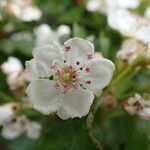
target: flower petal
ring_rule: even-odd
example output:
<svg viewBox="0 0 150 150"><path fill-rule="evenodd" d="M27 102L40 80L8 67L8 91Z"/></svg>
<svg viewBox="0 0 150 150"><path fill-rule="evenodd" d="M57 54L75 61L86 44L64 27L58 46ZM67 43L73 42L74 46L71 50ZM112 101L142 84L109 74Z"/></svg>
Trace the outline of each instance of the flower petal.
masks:
<svg viewBox="0 0 150 150"><path fill-rule="evenodd" d="M26 61L26 70L28 73L32 73L33 76L38 77L50 77L52 74L52 72L50 68L50 64L49 66L44 62L41 60L35 58L29 61Z"/></svg>
<svg viewBox="0 0 150 150"><path fill-rule="evenodd" d="M50 65L54 62L52 61L57 60L61 63L63 63L64 57L63 52L59 46L53 43L50 44L52 45L45 46L38 49L36 49L33 51L34 59L30 60L32 61L27 61L26 64L27 72L29 72L33 73L34 76L39 77L48 77L52 75L52 68L51 70Z"/></svg>
<svg viewBox="0 0 150 150"><path fill-rule="evenodd" d="M27 94L31 100L34 108L44 114L49 114L53 112L57 111L58 108L62 105L62 101L61 99L63 92L62 94L61 90L55 88L52 81L45 79L36 79L31 82L26 91Z"/></svg>
<svg viewBox="0 0 150 150"><path fill-rule="evenodd" d="M99 95L101 90L108 85L113 75L113 72L115 68L114 64L109 60L108 60L104 58L99 58L101 59L96 59L87 64L83 69L81 73L81 85L82 83L84 87L91 91L96 95L98 96ZM85 68L87 67L90 68L90 72L85 72ZM86 83L86 81L90 81L92 83L88 84Z"/></svg>
<svg viewBox="0 0 150 150"><path fill-rule="evenodd" d="M88 61L90 60L87 59L87 55L90 54L93 56L94 56L94 48L93 44L88 41L84 40L80 38L74 38L70 39L64 43L65 47L70 47L70 51L68 53L68 63L71 65L75 66L78 60L81 63L77 66L82 66Z"/></svg>
<svg viewBox="0 0 150 150"><path fill-rule="evenodd" d="M94 99L94 96L90 91L82 89L83 88L78 88L80 89L71 89L67 92L65 94L63 98L64 103L62 107L58 110L57 114L61 119L65 120L69 118L80 117L80 118L88 114L88 113L90 109L90 107Z"/></svg>

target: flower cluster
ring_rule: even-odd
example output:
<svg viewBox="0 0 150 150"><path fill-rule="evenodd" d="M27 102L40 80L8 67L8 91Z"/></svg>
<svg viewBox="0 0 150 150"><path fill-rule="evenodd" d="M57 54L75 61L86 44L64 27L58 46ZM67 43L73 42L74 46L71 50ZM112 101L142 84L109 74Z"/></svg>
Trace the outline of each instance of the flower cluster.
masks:
<svg viewBox="0 0 150 150"><path fill-rule="evenodd" d="M1 63L1 68L4 73L6 74L7 78L7 82L11 91L15 93L17 93L23 90L26 86L26 82L28 82L31 78L30 74L28 74L25 72L24 72L22 63L21 62L19 59L11 56L12 57L9 57L7 61L2 64Z"/></svg>
<svg viewBox="0 0 150 150"><path fill-rule="evenodd" d="M128 100L123 103L123 106L125 110L126 111L131 115L136 115L144 119L150 119L150 100L146 100L139 94L135 94L135 96L134 97L130 97Z"/></svg>
<svg viewBox="0 0 150 150"><path fill-rule="evenodd" d="M94 95L99 96L102 89L108 85L112 77L114 69L114 64L109 60L103 58L99 58L95 59L94 56L94 48L93 44L87 41L80 38L72 38L65 42L63 46L58 43L52 42L48 45L43 47L40 47L34 50L33 53L34 58L26 63L27 72L32 73L35 78L30 84L26 90L27 94L30 98L33 104L33 107L44 114L49 114L53 112L57 112L57 115L62 119L66 119L76 117L81 117L86 115L89 111L92 103L94 99Z"/></svg>
<svg viewBox="0 0 150 150"><path fill-rule="evenodd" d="M2 0L2 2L0 3L3 8L12 15L13 15L19 19L26 22L36 21L40 19L42 15L42 13L40 9L33 5L32 0L9 0L11 1L7 0Z"/></svg>
<svg viewBox="0 0 150 150"><path fill-rule="evenodd" d="M130 39L125 41L124 41L122 45L122 48L118 51L117 56L120 59L126 61L130 64L134 62L138 57L142 57L142 56L148 59L150 59L150 43L148 44L144 44L143 42L135 40L136 39Z"/></svg>
<svg viewBox="0 0 150 150"><path fill-rule="evenodd" d="M16 112L20 110L21 108L20 104L16 103L7 103L9 104L1 105L0 108L0 126L2 126L2 128L1 135L6 139L12 139L16 138L22 134L22 133L26 132L27 136L27 137L32 138L34 139L39 137L41 135L42 127L40 123L34 121L30 121L26 116L16 116Z"/></svg>

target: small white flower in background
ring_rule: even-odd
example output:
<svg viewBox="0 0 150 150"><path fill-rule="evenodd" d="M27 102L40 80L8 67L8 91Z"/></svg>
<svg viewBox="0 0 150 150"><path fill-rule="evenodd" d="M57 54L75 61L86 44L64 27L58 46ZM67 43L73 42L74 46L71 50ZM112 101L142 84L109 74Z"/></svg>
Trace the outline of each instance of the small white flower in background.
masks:
<svg viewBox="0 0 150 150"><path fill-rule="evenodd" d="M1 63L1 68L3 72L7 75L6 79L9 86L12 91L20 90L26 86L26 82L29 81L30 81L31 77L30 75L29 75L25 72L24 72L22 63L21 62L18 58L10 56L7 61L2 64Z"/></svg>
<svg viewBox="0 0 150 150"><path fill-rule="evenodd" d="M12 0L6 3L8 4L5 6L8 12L10 13L19 19L26 22L36 21L40 19L42 15L42 14L41 10L37 7L33 5L31 0Z"/></svg>
<svg viewBox="0 0 150 150"><path fill-rule="evenodd" d="M65 36L70 34L71 32L71 30L69 26L65 25L60 25L56 31L53 31L49 25L47 24L41 24L41 25L37 27L34 29L34 33L36 38L35 43L36 47L40 47L44 45L48 45L52 40L55 41L59 42L60 38L59 40L60 37L65 35Z"/></svg>
<svg viewBox="0 0 150 150"><path fill-rule="evenodd" d="M139 94L135 94L135 96L134 97L130 97L128 100L123 103L123 107L125 110L126 111L131 115L136 115L142 118L143 119L149 120L150 118L150 100L146 100Z"/></svg>
<svg viewBox="0 0 150 150"><path fill-rule="evenodd" d="M27 137L31 138L32 139L36 139L40 137L42 131L42 127L40 123L34 121L30 121L30 123L28 123L27 128L27 132L26 130Z"/></svg>
<svg viewBox="0 0 150 150"><path fill-rule="evenodd" d="M2 137L6 139L14 139L21 135L21 134L26 133L27 137L34 139L39 138L41 134L42 128L41 124L37 122L33 121L31 121L25 116L18 116L8 123L4 125L3 125L1 133Z"/></svg>
<svg viewBox="0 0 150 150"><path fill-rule="evenodd" d="M107 14L109 10L114 9L121 8L130 9L134 9L138 7L140 5L141 1L142 0L88 0L87 3L86 7L88 11L98 11L102 13Z"/></svg>
<svg viewBox="0 0 150 150"><path fill-rule="evenodd" d="M1 133L2 137L6 139L14 139L21 135L22 133L26 131L26 128L28 123L28 119L24 116L19 116L21 117L16 117L15 119L8 123L3 126Z"/></svg>
<svg viewBox="0 0 150 150"><path fill-rule="evenodd" d="M139 56L144 56L146 58L150 59L150 44L145 44L141 42L136 40L137 39L128 39L130 40L125 40L122 45L121 49L118 51L117 56L118 58L128 62L129 64L133 63L135 59Z"/></svg>
<svg viewBox="0 0 150 150"><path fill-rule="evenodd" d="M63 25L61 25L57 28L57 32L60 36L65 35L69 35L71 32L71 30L69 26L67 25L61 24Z"/></svg>
<svg viewBox="0 0 150 150"><path fill-rule="evenodd" d="M92 12L97 11L98 11L105 14L107 11L107 7L106 0L88 0L87 3L86 8L87 10Z"/></svg>
<svg viewBox="0 0 150 150"><path fill-rule="evenodd" d="M80 38L72 38L64 43L64 46L62 46L57 43L52 42L51 44L43 47L40 47L34 50L33 53L34 58L26 63L27 72L32 72L35 77L35 79L31 82L26 91L33 104L34 109L39 111L44 114L49 114L53 112L57 112L57 114L61 119L65 119L77 117L82 117L88 114L91 105L94 99L94 95L99 96L102 89L108 85L113 75L113 72L115 68L113 63L109 60L101 58L94 59L94 48L93 44L87 41Z"/></svg>
<svg viewBox="0 0 150 150"><path fill-rule="evenodd" d="M0 105L0 126L6 124L12 120L15 116L16 110L17 112L20 108L20 106L18 104L14 103L10 103L8 104Z"/></svg>
<svg viewBox="0 0 150 150"><path fill-rule="evenodd" d="M23 70L23 66L20 60L15 57L10 56L7 61L2 64L1 67L2 71L6 74L11 74L15 72L21 72Z"/></svg>
<svg viewBox="0 0 150 150"><path fill-rule="evenodd" d="M122 34L131 37L136 38L136 39L141 41L145 43L149 43L150 41L150 21L135 14L128 11L128 10L123 9L119 9L117 10L113 10L109 11L108 16L108 23L110 27L118 31ZM127 22L129 23L126 23Z"/></svg>
<svg viewBox="0 0 150 150"><path fill-rule="evenodd" d="M148 9L145 10L144 16L148 19L150 20L150 6L146 8Z"/></svg>

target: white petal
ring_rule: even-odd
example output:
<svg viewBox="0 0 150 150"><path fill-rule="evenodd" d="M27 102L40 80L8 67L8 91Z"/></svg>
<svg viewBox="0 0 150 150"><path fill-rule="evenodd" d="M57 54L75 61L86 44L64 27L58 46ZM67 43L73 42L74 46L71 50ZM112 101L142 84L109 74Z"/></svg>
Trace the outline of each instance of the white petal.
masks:
<svg viewBox="0 0 150 150"><path fill-rule="evenodd" d="M145 43L146 43L150 42L150 23L149 25L145 26L147 25L143 26L141 26L135 34L135 38L136 38L144 42Z"/></svg>
<svg viewBox="0 0 150 150"><path fill-rule="evenodd" d="M34 57L39 56L42 52L43 54L43 52L47 54L47 56L51 56L49 57L53 59L53 57L58 57L61 53L61 56L63 52L60 45L59 44L59 43L54 42L50 42L49 45L45 45L40 47L35 48L33 51L33 55Z"/></svg>
<svg viewBox="0 0 150 150"><path fill-rule="evenodd" d="M28 123L28 119L24 116L19 116L19 118L18 116L14 122L11 122L3 126L2 131L2 133L1 133L4 138L9 139L13 139L21 135L26 129Z"/></svg>
<svg viewBox="0 0 150 150"><path fill-rule="evenodd" d="M36 49L33 51L34 59L30 60L32 61L27 61L26 64L27 72L29 72L33 73L34 76L39 77L48 77L52 75L52 69L51 71L50 66L54 60L58 60L61 63L63 63L64 57L63 52L59 46L53 43L50 45L46 46Z"/></svg>
<svg viewBox="0 0 150 150"><path fill-rule="evenodd" d="M16 128L11 124L7 124L9 125L3 126L1 134L3 138L8 139L12 139L16 138L22 134L22 132Z"/></svg>
<svg viewBox="0 0 150 150"><path fill-rule="evenodd" d="M57 30L57 31L60 36L65 35L69 35L71 31L70 27L67 25L62 24L62 25L59 26Z"/></svg>
<svg viewBox="0 0 150 150"><path fill-rule="evenodd" d="M36 21L40 19L42 15L42 14L41 10L34 6L27 6L29 7L25 7L24 10L23 8L19 17L20 19L27 22Z"/></svg>
<svg viewBox="0 0 150 150"><path fill-rule="evenodd" d="M12 105L5 105L3 106L4 105L0 106L0 125L6 124L7 123L12 120L15 116L15 110L14 112L11 106Z"/></svg>
<svg viewBox="0 0 150 150"><path fill-rule="evenodd" d="M138 113L139 116L144 119L149 120L150 120L150 108L148 107L146 107Z"/></svg>
<svg viewBox="0 0 150 150"><path fill-rule="evenodd" d="M41 136L42 127L40 123L32 121L32 122L29 123L27 127L27 136L30 138L34 139L39 138L40 134Z"/></svg>
<svg viewBox="0 0 150 150"><path fill-rule="evenodd" d="M137 8L140 4L141 0L118 0L118 3L120 7L127 8L132 8L130 9L134 8L133 9Z"/></svg>
<svg viewBox="0 0 150 150"><path fill-rule="evenodd" d="M26 69L27 73L31 73L33 76L38 77L50 77L52 74L52 72L50 68L50 62L48 66L44 61L43 61L35 58L29 61L26 61L26 65L25 63L26 67Z"/></svg>
<svg viewBox="0 0 150 150"><path fill-rule="evenodd" d="M90 54L94 56L94 48L93 44L88 41L85 40L80 38L73 38L71 39L70 39L64 43L65 46L69 46L70 47L70 51L67 53L69 53L68 56L69 54L68 59L68 63L71 65L76 66L76 62L78 61L80 62L79 66L82 66L87 63L86 62L90 61L87 58L87 54Z"/></svg>
<svg viewBox="0 0 150 150"><path fill-rule="evenodd" d="M45 79L36 79L38 80L33 80L28 87L26 91L33 104L33 107L37 110L44 114L49 114L53 112L57 111L58 108L62 105L62 101L61 99L63 92L62 94L61 90L55 88L52 81Z"/></svg>
<svg viewBox="0 0 150 150"><path fill-rule="evenodd" d="M90 107L94 99L94 95L90 92L87 90L85 90L81 88L77 89L71 89L67 92L65 94L63 98L64 103L63 106L59 109L57 114L60 118L64 120L69 118L80 117L80 118L88 114L88 113L90 109Z"/></svg>
<svg viewBox="0 0 150 150"><path fill-rule="evenodd" d="M13 57L9 57L7 61L2 64L1 67L4 73L9 74L16 72L20 72L24 69L23 68L21 61L17 58Z"/></svg>
<svg viewBox="0 0 150 150"><path fill-rule="evenodd" d="M59 42L59 38L58 33L54 32L48 24L42 24L39 26L35 27L34 32L34 33L36 37L35 45L38 47L40 47L44 45L49 45L47 44L51 43L51 41L55 41Z"/></svg>
<svg viewBox="0 0 150 150"><path fill-rule="evenodd" d="M99 0L88 0L86 7L88 11L90 11L94 12L95 11L99 11L101 7L101 1Z"/></svg>
<svg viewBox="0 0 150 150"><path fill-rule="evenodd" d="M113 72L115 68L114 64L109 60L108 60L104 58L98 58L100 59L96 59L87 64L83 69L81 73L81 82L85 88L86 88L92 91L95 95L99 95L101 90L109 84L111 79L113 75ZM88 74L85 70L86 67L89 67L90 68L90 72ZM91 84L86 84L85 82L87 81L91 81Z"/></svg>

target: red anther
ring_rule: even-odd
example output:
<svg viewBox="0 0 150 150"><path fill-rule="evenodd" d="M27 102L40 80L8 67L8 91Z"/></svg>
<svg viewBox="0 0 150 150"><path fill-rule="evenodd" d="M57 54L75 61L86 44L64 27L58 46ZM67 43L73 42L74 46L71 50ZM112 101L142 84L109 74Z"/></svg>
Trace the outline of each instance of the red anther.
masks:
<svg viewBox="0 0 150 150"><path fill-rule="evenodd" d="M64 84L63 87L63 91L66 92L69 88L70 87L66 84Z"/></svg>
<svg viewBox="0 0 150 150"><path fill-rule="evenodd" d="M65 51L68 52L71 50L71 46L65 46Z"/></svg>
<svg viewBox="0 0 150 150"><path fill-rule="evenodd" d="M89 60L93 58L93 56L90 52L88 55L87 53L87 59L89 59Z"/></svg>
<svg viewBox="0 0 150 150"><path fill-rule="evenodd" d="M86 81L87 84L91 84L91 81Z"/></svg>
<svg viewBox="0 0 150 150"><path fill-rule="evenodd" d="M64 73L62 70L57 70L55 74L56 76L61 77L65 74Z"/></svg>
<svg viewBox="0 0 150 150"><path fill-rule="evenodd" d="M77 83L78 82L73 82L72 85L73 88L77 89L79 86Z"/></svg>
<svg viewBox="0 0 150 150"><path fill-rule="evenodd" d="M78 65L81 63L78 61L75 63Z"/></svg>
<svg viewBox="0 0 150 150"><path fill-rule="evenodd" d="M55 64L51 64L50 67L52 69L53 69L57 66Z"/></svg>
<svg viewBox="0 0 150 150"><path fill-rule="evenodd" d="M60 87L60 83L56 82L55 85L56 88L59 88Z"/></svg>
<svg viewBox="0 0 150 150"><path fill-rule="evenodd" d="M86 67L85 70L88 74L91 70L89 67Z"/></svg>
<svg viewBox="0 0 150 150"><path fill-rule="evenodd" d="M71 70L74 68L70 65L68 65L68 69Z"/></svg>

